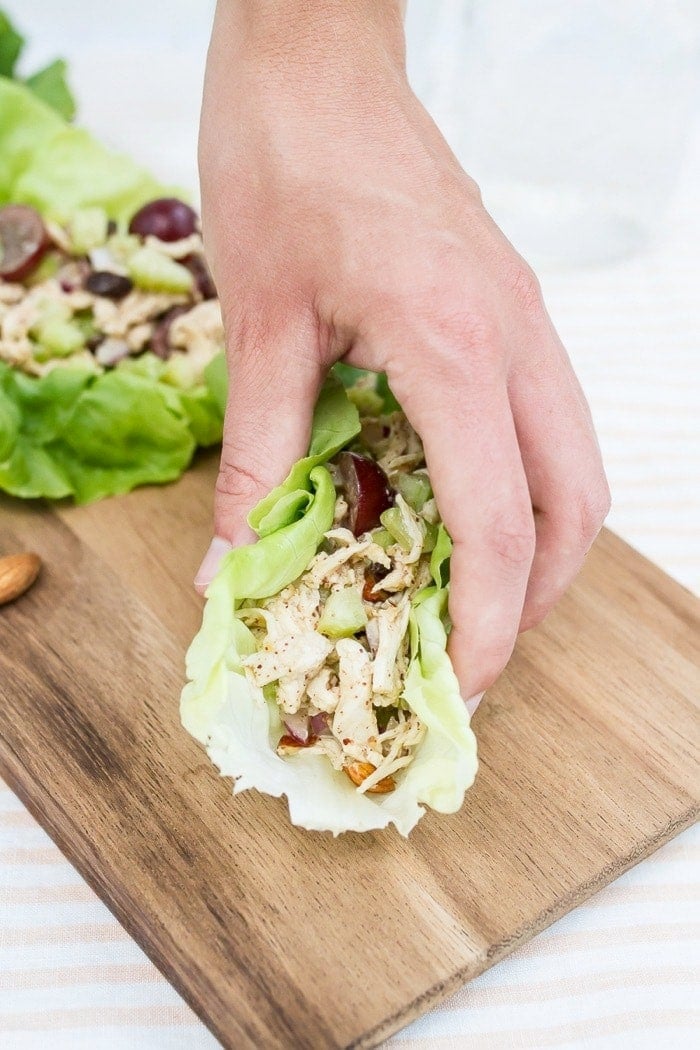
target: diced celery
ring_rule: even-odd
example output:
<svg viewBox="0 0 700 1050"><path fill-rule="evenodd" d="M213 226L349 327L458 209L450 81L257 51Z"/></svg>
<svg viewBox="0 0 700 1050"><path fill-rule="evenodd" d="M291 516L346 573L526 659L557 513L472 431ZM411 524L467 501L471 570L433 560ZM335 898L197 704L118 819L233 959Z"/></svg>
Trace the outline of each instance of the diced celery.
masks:
<svg viewBox="0 0 700 1050"><path fill-rule="evenodd" d="M394 506L389 508L382 513L380 517L381 523L399 545L407 552L411 550L412 544L412 539L408 531L399 507Z"/></svg>
<svg viewBox="0 0 700 1050"><path fill-rule="evenodd" d="M70 321L58 319L52 319L43 323L36 333L37 345L34 351L34 357L39 361L44 361L54 357L67 357L81 350L85 344L85 338L79 327Z"/></svg>
<svg viewBox="0 0 700 1050"><path fill-rule="evenodd" d="M377 543L381 547L386 550L396 542L393 536L384 528L376 528L371 534L373 542Z"/></svg>
<svg viewBox="0 0 700 1050"><path fill-rule="evenodd" d="M193 275L186 267L155 249L147 247L137 249L126 261L129 274L135 285L143 290L175 293L184 293L189 291L193 284Z"/></svg>
<svg viewBox="0 0 700 1050"><path fill-rule="evenodd" d="M399 491L408 504L416 511L420 511L423 506L432 495L432 490L428 476L421 474L399 474L397 485Z"/></svg>
<svg viewBox="0 0 700 1050"><path fill-rule="evenodd" d="M276 700L278 689L278 682L272 682L262 687L263 696L266 701L274 703Z"/></svg>
<svg viewBox="0 0 700 1050"><path fill-rule="evenodd" d="M86 309L75 313L72 318L72 322L76 325L83 334L85 342L97 334L93 314L91 309Z"/></svg>
<svg viewBox="0 0 700 1050"><path fill-rule="evenodd" d="M439 524L424 523L425 531L425 537L423 551L424 553L428 553L434 550L438 538Z"/></svg>
<svg viewBox="0 0 700 1050"><path fill-rule="evenodd" d="M184 389L189 389L196 385L201 379L201 370L191 356L183 352L174 352L166 363L161 376L162 381Z"/></svg>
<svg viewBox="0 0 700 1050"><path fill-rule="evenodd" d="M32 325L30 329L30 334L35 338L45 325L49 324L55 321L70 321L72 317L72 309L65 301L58 299L46 297L37 303L37 310L38 314L37 319Z"/></svg>
<svg viewBox="0 0 700 1050"><path fill-rule="evenodd" d="M61 263L61 257L55 252L47 252L28 277L24 278L24 282L29 288L42 282L55 275L60 267Z"/></svg>
<svg viewBox="0 0 700 1050"><path fill-rule="evenodd" d="M356 588L350 586L336 591L331 591L325 603L317 628L320 633L332 638L350 637L365 627L368 622L361 595Z"/></svg>
<svg viewBox="0 0 700 1050"><path fill-rule="evenodd" d="M135 235L119 232L110 236L105 246L114 260L120 263L125 264L130 257L139 249L142 243L140 239Z"/></svg>
<svg viewBox="0 0 700 1050"><path fill-rule="evenodd" d="M358 384L347 389L346 391L348 398L357 408L361 416L376 416L380 414L383 408L383 400L379 394L373 389L368 386Z"/></svg>
<svg viewBox="0 0 700 1050"><path fill-rule="evenodd" d="M105 243L108 232L108 217L105 211L99 207L86 207L75 212L70 222L69 229L73 253L77 255L87 254L91 250Z"/></svg>

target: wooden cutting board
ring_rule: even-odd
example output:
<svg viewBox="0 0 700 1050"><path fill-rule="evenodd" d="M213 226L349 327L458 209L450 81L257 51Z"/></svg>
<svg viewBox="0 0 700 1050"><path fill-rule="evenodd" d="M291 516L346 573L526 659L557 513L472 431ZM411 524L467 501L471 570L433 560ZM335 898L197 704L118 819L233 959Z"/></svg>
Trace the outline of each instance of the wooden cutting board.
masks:
<svg viewBox="0 0 700 1050"><path fill-rule="evenodd" d="M224 1044L236 1049L372 1047L579 903L693 821L698 805L700 621L696 599L610 533L602 534L579 581L544 626L522 638L508 670L474 718L480 746L480 773L461 813L450 817L428 814L407 842L393 832L331 838L290 827L284 802L247 793L236 799L177 721L184 651L199 623L201 603L189 585L209 534L215 459L206 455L180 483L83 508L50 509L0 501L0 554L34 548L46 562L39 582L24 598L0 610L1 772L114 913Z"/></svg>

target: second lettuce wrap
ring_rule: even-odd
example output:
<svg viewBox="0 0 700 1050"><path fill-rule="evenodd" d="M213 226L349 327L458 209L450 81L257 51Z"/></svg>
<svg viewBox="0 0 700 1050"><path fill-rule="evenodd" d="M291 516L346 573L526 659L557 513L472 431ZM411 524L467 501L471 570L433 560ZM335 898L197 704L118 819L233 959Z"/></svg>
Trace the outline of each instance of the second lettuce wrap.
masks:
<svg viewBox="0 0 700 1050"><path fill-rule="evenodd" d="M37 295L44 260L23 284L0 276L0 489L22 498L71 498L80 503L127 491L141 484L175 480L187 467L197 446L220 441L226 395L226 372L222 354L201 369L175 372L172 360L163 360L147 350L104 371L89 352L76 353L75 359L51 360L45 374L28 374L16 359L27 345L47 356L41 331L29 331L30 343L16 337L14 318L25 306L14 294ZM70 125L25 86L0 75L0 205L27 205L36 210L45 222L65 231L94 215L118 225L120 231L139 208L166 193L166 189L130 159L108 151L85 130ZM57 309L57 279L48 272L45 281L48 305ZM87 265L88 249L73 251L75 269Z"/></svg>

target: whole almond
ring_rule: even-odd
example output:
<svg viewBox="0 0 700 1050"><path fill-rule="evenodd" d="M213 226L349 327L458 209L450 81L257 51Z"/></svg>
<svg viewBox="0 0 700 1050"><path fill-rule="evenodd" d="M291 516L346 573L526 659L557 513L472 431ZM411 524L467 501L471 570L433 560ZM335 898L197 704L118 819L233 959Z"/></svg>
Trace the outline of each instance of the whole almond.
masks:
<svg viewBox="0 0 700 1050"><path fill-rule="evenodd" d="M0 558L0 606L13 601L27 591L35 581L41 568L41 560L35 553L28 552Z"/></svg>

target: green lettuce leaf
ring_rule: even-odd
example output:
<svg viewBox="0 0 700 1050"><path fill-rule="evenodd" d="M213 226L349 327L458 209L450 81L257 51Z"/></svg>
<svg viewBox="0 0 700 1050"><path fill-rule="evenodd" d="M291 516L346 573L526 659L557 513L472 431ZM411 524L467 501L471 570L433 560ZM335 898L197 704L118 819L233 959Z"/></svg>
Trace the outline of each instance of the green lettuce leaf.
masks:
<svg viewBox="0 0 700 1050"><path fill-rule="evenodd" d="M444 524L440 522L435 546L431 554L430 563L431 575L437 586L443 588L447 587L449 579L449 561L452 551L452 540Z"/></svg>
<svg viewBox="0 0 700 1050"><path fill-rule="evenodd" d="M0 76L9 78L14 76L16 64L25 42L23 37L16 29L4 12L0 10Z"/></svg>
<svg viewBox="0 0 700 1050"><path fill-rule="evenodd" d="M314 420L309 455L294 466L287 480L260 504L250 516L261 537L255 544L231 550L208 589L202 625L187 654L187 683L180 699L183 726L203 744L222 775L234 778L234 793L252 788L274 796L287 796L292 822L311 830L329 830L335 835L348 830L364 831L393 825L406 836L424 813L426 805L442 812L457 811L476 772L476 744L446 649L446 586L425 588L414 600L410 621L411 652L405 690L406 700L428 728L414 760L392 794L359 795L344 773L335 771L324 756L301 752L290 761L277 755L274 746L284 730L276 703L257 701L249 687L240 661L255 650L255 638L235 613L241 601L272 596L297 578L308 566L332 522L336 491L324 462L357 436L357 412L332 380L324 389ZM442 538L434 572L440 581L445 577L449 538Z"/></svg>
<svg viewBox="0 0 700 1050"><path fill-rule="evenodd" d="M76 103L67 81L67 69L65 61L58 58L26 79L24 83L36 96L48 105L67 121L73 120L76 112Z"/></svg>
<svg viewBox="0 0 700 1050"><path fill-rule="evenodd" d="M149 174L128 158L107 150L86 131L69 125L53 110L21 84L0 77L0 203L20 202L32 205L44 215L59 222L67 222L76 210L90 206L101 206L113 220L126 222L143 203L170 192Z"/></svg>
<svg viewBox="0 0 700 1050"><path fill-rule="evenodd" d="M158 381L157 376L136 369L119 368L100 376L80 368L57 368L41 378L30 377L0 362L0 489L25 498L53 498L72 497L80 504L106 496L126 492L141 484L166 482L177 478L188 465L197 443L203 444L219 440L224 419L218 403L208 387L203 385L185 392Z"/></svg>
<svg viewBox="0 0 700 1050"><path fill-rule="evenodd" d="M222 351L204 369L204 382L192 388L180 390L181 403L187 415L191 432L197 445L205 448L221 441L228 386L228 380L225 356Z"/></svg>
<svg viewBox="0 0 700 1050"><path fill-rule="evenodd" d="M324 385L315 408L309 454L294 466L285 482L276 488L250 512L248 523L261 538L278 530L304 513L309 503L308 479L313 468L327 461L361 430L358 410L348 399L341 384L331 376Z"/></svg>
<svg viewBox="0 0 700 1050"><path fill-rule="evenodd" d="M389 386L387 377L385 373L374 373L364 369L349 365L344 362L337 362L332 368L333 373L347 389L351 389L358 381L369 382L370 386L379 398L380 412L385 415L400 410L400 406Z"/></svg>
<svg viewBox="0 0 700 1050"><path fill-rule="evenodd" d="M23 82L35 95L56 111L66 120L71 120L75 114L75 101L68 85L66 77L66 63L61 59L57 59L32 75L25 78ZM0 77L17 78L16 65L26 42L4 12L0 11Z"/></svg>

